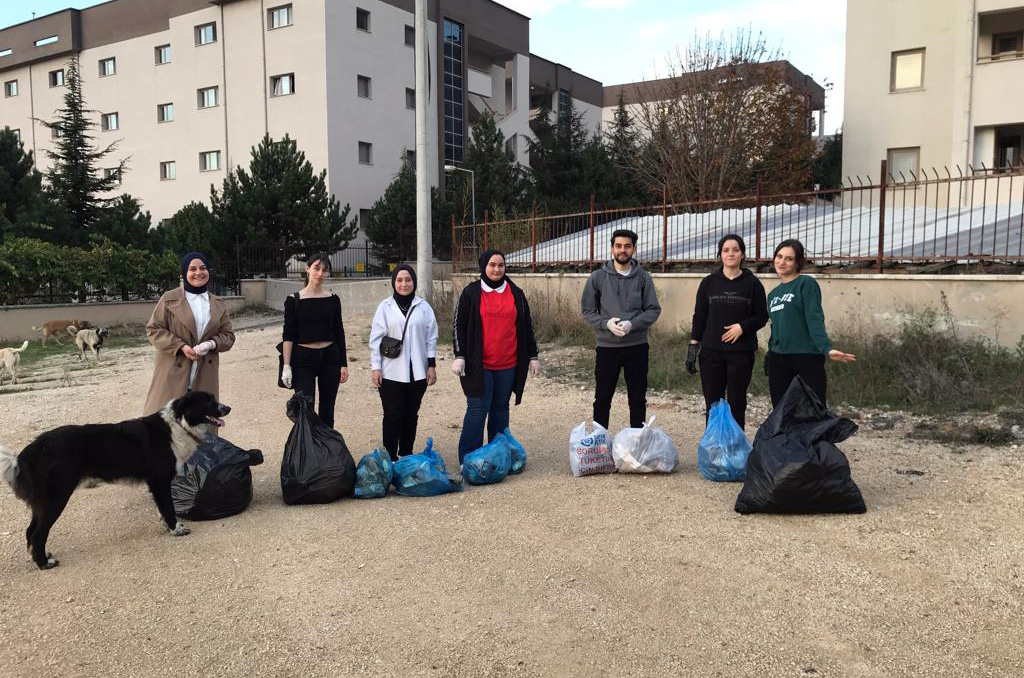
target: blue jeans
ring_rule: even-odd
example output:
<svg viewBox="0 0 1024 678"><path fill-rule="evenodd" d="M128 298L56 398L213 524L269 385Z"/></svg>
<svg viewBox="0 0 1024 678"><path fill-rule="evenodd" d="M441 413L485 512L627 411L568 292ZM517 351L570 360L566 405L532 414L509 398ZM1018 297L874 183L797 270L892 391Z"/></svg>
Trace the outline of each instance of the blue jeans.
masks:
<svg viewBox="0 0 1024 678"><path fill-rule="evenodd" d="M492 440L509 426L509 402L512 394L516 372L515 368L500 370L483 370L484 391L481 398L467 397L467 406L458 448L460 465L466 454L483 446L483 433L485 418L487 423L488 441Z"/></svg>

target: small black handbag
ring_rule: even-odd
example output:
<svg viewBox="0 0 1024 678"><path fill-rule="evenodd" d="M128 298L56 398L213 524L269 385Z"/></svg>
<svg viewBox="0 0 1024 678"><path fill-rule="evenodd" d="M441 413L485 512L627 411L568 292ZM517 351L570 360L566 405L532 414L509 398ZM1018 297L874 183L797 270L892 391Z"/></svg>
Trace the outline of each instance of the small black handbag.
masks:
<svg viewBox="0 0 1024 678"><path fill-rule="evenodd" d="M392 359L398 358L401 354L403 346L404 338L408 325L409 319L416 306L412 306L406 315L406 319L402 334L402 338L398 339L388 336L383 337L380 342L380 351L381 355L387 358Z"/></svg>

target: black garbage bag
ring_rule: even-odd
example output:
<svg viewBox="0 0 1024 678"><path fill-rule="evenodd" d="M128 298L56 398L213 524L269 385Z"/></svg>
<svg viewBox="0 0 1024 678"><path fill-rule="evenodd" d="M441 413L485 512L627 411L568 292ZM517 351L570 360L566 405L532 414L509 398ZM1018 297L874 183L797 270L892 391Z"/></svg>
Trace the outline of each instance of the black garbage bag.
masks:
<svg viewBox="0 0 1024 678"><path fill-rule="evenodd" d="M354 461L341 434L324 423L310 407L309 401L300 394L296 394L288 401L288 416L295 422L285 445L281 469L282 494L286 504L308 504L327 503L352 495L355 486L356 468Z"/></svg>
<svg viewBox="0 0 1024 678"><path fill-rule="evenodd" d="M246 509L252 499L252 478L250 467L263 463L262 453L259 449L243 450L229 441L211 434L204 437L202 442L172 481L171 490L176 515L192 520L214 520L238 514Z"/></svg>
<svg viewBox="0 0 1024 678"><path fill-rule="evenodd" d="M853 422L828 412L803 380L796 376L781 400L758 430L747 464L746 479L736 501L735 510L740 513L865 513L866 507L861 492L851 477L849 462L844 454L834 445L853 435L859 427Z"/></svg>

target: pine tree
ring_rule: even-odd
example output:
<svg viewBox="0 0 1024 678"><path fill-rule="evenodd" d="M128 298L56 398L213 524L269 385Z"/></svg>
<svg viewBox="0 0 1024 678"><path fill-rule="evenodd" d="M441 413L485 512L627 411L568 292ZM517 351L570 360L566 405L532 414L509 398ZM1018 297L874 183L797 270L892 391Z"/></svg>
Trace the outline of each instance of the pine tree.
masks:
<svg viewBox="0 0 1024 678"><path fill-rule="evenodd" d="M404 158L400 170L383 194L372 206L367 223L362 225L374 253L386 262L396 263L415 259L417 251L416 214L416 181L414 168ZM446 198L435 188L431 188L431 200L433 251L436 256L450 256L450 221L451 208Z"/></svg>
<svg viewBox="0 0 1024 678"><path fill-rule="evenodd" d="M506 149L504 134L498 127L494 118L489 112L485 112L473 127L465 150L463 167L474 173L477 220L482 219L483 210L489 210L490 214L503 214L510 215L526 206L527 186L522 170L510 150ZM449 182L458 186L457 195L467 192L470 187L449 177ZM471 215L466 213L460 221L468 222ZM456 197L456 204L463 202Z"/></svg>
<svg viewBox="0 0 1024 678"><path fill-rule="evenodd" d="M5 127L0 133L0 242L6 237L29 235L37 230L33 225L42 218L44 207L42 184L42 176L35 168L31 152L26 152L21 142L9 127Z"/></svg>
<svg viewBox="0 0 1024 678"><path fill-rule="evenodd" d="M305 256L318 252L332 253L346 248L359 229L356 218L349 221L350 205L342 207L326 185L326 169L318 174L294 141L287 134L281 141L274 141L268 135L252 150L249 168L237 167L224 179L220 193L211 186L212 213L222 236L230 241L237 237L251 243L283 243L286 256Z"/></svg>
<svg viewBox="0 0 1024 678"><path fill-rule="evenodd" d="M46 174L47 190L54 207L49 219L58 239L66 244L84 245L93 231L103 208L111 199L99 197L119 186L119 177L126 170L126 160L119 161L115 173L105 177L98 169L102 160L116 149L116 141L99 150L95 145L91 131L97 124L89 117L96 112L87 108L83 95L78 56L74 55L66 68L64 106L57 110L55 121L38 120L45 128L57 131L56 150L47 152L52 164Z"/></svg>

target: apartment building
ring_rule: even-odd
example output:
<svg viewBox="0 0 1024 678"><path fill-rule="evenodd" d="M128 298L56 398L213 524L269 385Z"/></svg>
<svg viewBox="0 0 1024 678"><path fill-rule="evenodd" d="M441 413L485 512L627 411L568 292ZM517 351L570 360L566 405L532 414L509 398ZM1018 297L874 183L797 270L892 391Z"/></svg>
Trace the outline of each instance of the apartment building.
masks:
<svg viewBox="0 0 1024 678"><path fill-rule="evenodd" d="M959 170L966 174L970 165L977 172L1020 164L1024 132L1024 4L1019 0L858 0L847 4L845 100L843 131L843 175L879 178L881 159L888 160L888 170L897 181L936 168L944 177L946 167L955 177Z"/></svg>
<svg viewBox="0 0 1024 678"><path fill-rule="evenodd" d="M169 217L191 200L208 201L211 184L218 186L232 166L248 164L251 149L266 133L277 139L289 133L317 170L326 169L330 190L362 217L382 193L415 148L414 0L115 0L83 10L68 9L0 30L0 79L5 85L0 104L0 124L16 129L42 169L50 163L46 152L54 147L51 132L35 120L50 119L63 102L66 63L78 53L86 102L95 112L97 144L118 141L116 156L130 159L119 189L140 199L156 222ZM471 125L485 112L493 113L520 162L526 164L532 90L531 63L538 59L529 53L529 19L491 0L428 0L430 82L428 123L431 134L430 182L435 185L444 180L444 166L461 164ZM593 104L593 81L580 77L579 96Z"/></svg>
<svg viewBox="0 0 1024 678"><path fill-rule="evenodd" d="M686 90L686 84L678 82L691 78L707 78L707 71L699 74L683 74L674 77L650 80L603 87L601 116L603 129L607 129L612 125L621 95L627 111L635 120L640 114L643 106L665 100L679 92ZM806 102L808 134L821 134L824 128L825 96L824 88L789 62L782 60L755 64L746 64L741 67L740 77L747 77L750 82L764 82L768 73L772 81L781 82L804 96ZM721 78L734 71L732 67L711 70L711 79L715 80L717 71L722 71Z"/></svg>

